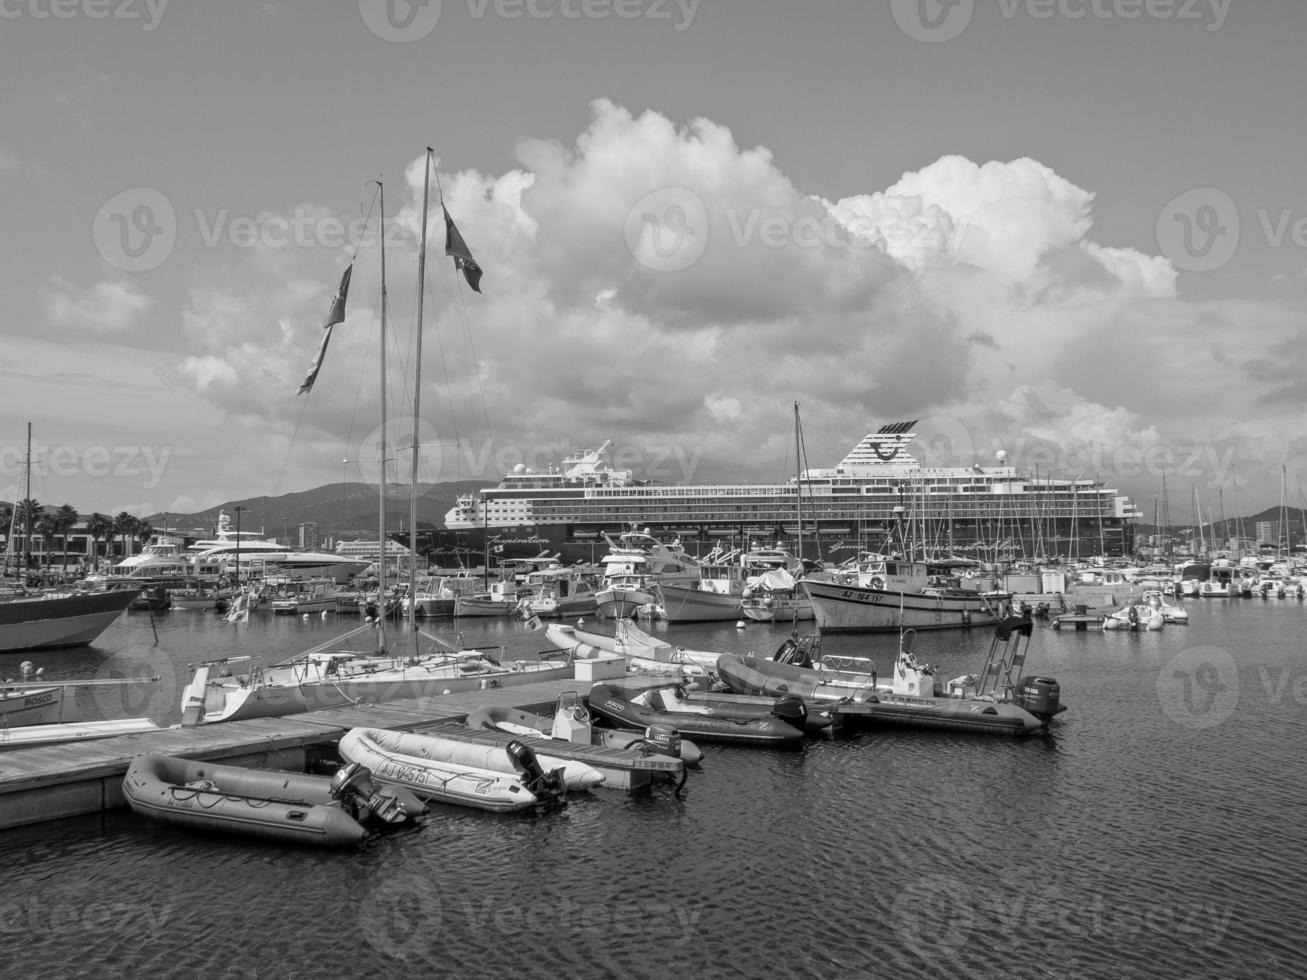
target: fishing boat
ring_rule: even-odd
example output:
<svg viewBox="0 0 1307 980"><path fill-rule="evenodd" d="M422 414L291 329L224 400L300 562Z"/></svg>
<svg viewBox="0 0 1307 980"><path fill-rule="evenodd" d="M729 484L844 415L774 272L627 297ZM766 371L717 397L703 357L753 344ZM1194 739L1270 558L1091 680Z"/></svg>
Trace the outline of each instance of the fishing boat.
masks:
<svg viewBox="0 0 1307 980"><path fill-rule="evenodd" d="M421 735L368 728L353 728L340 739L339 750L342 759L369 767L379 782L404 787L422 799L449 803L499 813L517 812L563 798L565 788L558 774L544 772L532 750L519 741L511 741L504 751L514 762L512 773L431 759L430 740Z"/></svg>
<svg viewBox="0 0 1307 980"><path fill-rule="evenodd" d="M598 614L598 583L595 575L575 567L559 567L535 571L528 574L521 590L524 594L518 602L525 615L546 618L570 618Z"/></svg>
<svg viewBox="0 0 1307 980"><path fill-rule="evenodd" d="M773 569L761 576L745 588L741 599L740 610L744 617L755 622L778 623L791 623L814 620L815 615L810 598L799 592L796 579L785 569Z"/></svg>
<svg viewBox="0 0 1307 980"><path fill-rule="evenodd" d="M280 664L256 667L240 677L229 674L229 666L249 658L228 658L200 663L182 695L183 726L278 716L378 700L414 698L573 677L571 662L543 659L536 661L507 660L501 651L453 649L422 632L418 636L431 642L429 650L410 655L337 648L341 643L377 629L376 624L366 624Z"/></svg>
<svg viewBox="0 0 1307 980"><path fill-rule="evenodd" d="M338 592L335 580L329 579L264 579L272 589L268 597L273 614L289 614L320 613L324 611L335 612L338 602Z"/></svg>
<svg viewBox="0 0 1307 980"><path fill-rule="evenodd" d="M958 573L975 563L911 561L885 558L877 563L879 567L859 572L859 581L838 581L800 580L799 587L811 600L818 629L824 633L889 631L956 628L994 624L1004 617L1012 594L1000 591L981 591L981 580Z"/></svg>
<svg viewBox="0 0 1307 980"><path fill-rule="evenodd" d="M132 603L140 593L135 589L113 589L102 591L70 591L26 594L0 597L0 653L23 650L33 650L83 646L93 643Z"/></svg>
<svg viewBox="0 0 1307 980"><path fill-rule="evenodd" d="M331 777L215 764L158 754L143 754L133 758L122 784L123 797L134 812L162 822L199 830L241 834L294 843L324 846L357 844L374 828L410 823L426 810L413 794L401 788L375 786L366 767L348 764Z"/></svg>
<svg viewBox="0 0 1307 980"><path fill-rule="evenodd" d="M517 608L518 600L515 583L508 580L498 580L489 584L488 590L472 594L458 594L455 599L454 614L455 618L470 617L498 617L510 615Z"/></svg>
<svg viewBox="0 0 1307 980"><path fill-rule="evenodd" d="M605 532L610 551L599 561L604 569L597 598L598 612L606 618L621 619L633 617L639 610L657 602L652 586L658 582L691 585L699 580L698 563L681 547L679 539L668 545L653 536L646 530L642 532L633 529L619 535L616 541Z"/></svg>
<svg viewBox="0 0 1307 980"><path fill-rule="evenodd" d="M838 718L843 722L877 726L921 728L977 734L1023 735L1046 732L1053 718L1066 709L1060 700L1060 686L1054 678L1022 674L1033 626L1029 617L1011 617L997 624L988 655L979 675L966 674L939 685L934 668L919 662L912 652L914 632L904 632L889 685L863 691L833 708Z"/></svg>
<svg viewBox="0 0 1307 980"><path fill-rule="evenodd" d="M733 718L714 716L698 712L667 711L660 706L639 703L621 695L616 687L601 683L593 686L588 699L591 712L617 726L643 731L655 726L669 726L679 733L704 742L776 747L797 746L803 739L807 710L802 698L778 700L775 710L763 717Z"/></svg>

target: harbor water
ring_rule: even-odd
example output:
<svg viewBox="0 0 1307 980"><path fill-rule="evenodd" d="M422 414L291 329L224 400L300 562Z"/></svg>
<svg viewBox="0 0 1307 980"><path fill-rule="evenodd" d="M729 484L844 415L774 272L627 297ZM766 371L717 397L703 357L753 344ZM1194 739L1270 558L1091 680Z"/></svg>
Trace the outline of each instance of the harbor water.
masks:
<svg viewBox="0 0 1307 980"><path fill-rule="evenodd" d="M267 978L376 977L1105 977L1284 977L1301 975L1301 897L1307 889L1307 796L1299 755L1307 732L1307 605L1281 600L1194 600L1189 625L1139 633L1059 632L1037 623L1025 672L1057 678L1067 708L1049 736L1021 739L914 731L833 733L786 752L711 746L677 798L669 787L633 796L604 790L570 797L564 808L510 817L439 807L416 829L376 839L359 850L321 851L160 827L124 810L0 833L4 872L0 927L6 976ZM45 668L45 677L159 677L151 686L85 689L78 698L88 716L149 715L173 724L191 662L249 654L275 660L322 642L358 620L261 616L236 627L210 612L124 616L91 649L0 657L0 674L15 678L22 658ZM771 654L788 633L781 626L669 626L657 632L686 647ZM993 633L978 630L919 634L915 652L945 679L980 668ZM515 619L424 624L446 639L528 655L546 642ZM871 654L883 675L892 668L896 636L827 637L829 652Z"/></svg>

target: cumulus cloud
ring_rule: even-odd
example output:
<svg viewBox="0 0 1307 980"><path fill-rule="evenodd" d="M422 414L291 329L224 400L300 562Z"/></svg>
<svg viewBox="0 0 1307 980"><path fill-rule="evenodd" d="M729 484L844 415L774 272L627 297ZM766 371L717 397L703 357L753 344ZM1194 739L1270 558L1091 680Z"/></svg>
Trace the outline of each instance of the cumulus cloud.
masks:
<svg viewBox="0 0 1307 980"><path fill-rule="evenodd" d="M1216 431L1233 410L1200 384L1217 366L1247 389L1230 394L1244 418L1290 415L1304 353L1291 317L1269 318L1265 307L1186 303L1176 295L1176 271L1164 257L1092 238L1094 195L1031 158L979 163L950 155L906 174L889 186L831 203L785 176L766 147L742 147L722 123L700 117L680 125L652 110L637 114L600 99L575 140L526 139L517 144L515 166L499 174L439 171L444 201L485 273L480 296L468 292L444 255L438 210L431 223L424 339L424 421L448 443L512 445L524 458L550 447L592 445L608 438L629 449L636 469L676 446L687 461L666 479L783 478L793 461L791 402L801 401L811 465L833 465L868 429L896 419L963 418L979 452L997 444L1056 445L1068 452L1098 445L1148 447L1237 438ZM237 262L197 272L179 321L194 350L177 368L178 380L249 427L289 434L301 415L321 455L376 416L375 368L379 283L374 248L359 252L345 323L337 328L308 408L293 393L320 340L322 321L349 249L250 251ZM408 166L388 257L394 415L411 395L416 255L424 160ZM1236 344L1229 324L1261 324L1267 342L1254 354ZM467 470L468 451L446 450L441 478L498 475Z"/></svg>
<svg viewBox="0 0 1307 980"><path fill-rule="evenodd" d="M40 298L48 320L53 326L105 335L125 334L136 328L153 306L152 299L132 283L124 281L101 281L88 288L81 287L55 274L40 288Z"/></svg>

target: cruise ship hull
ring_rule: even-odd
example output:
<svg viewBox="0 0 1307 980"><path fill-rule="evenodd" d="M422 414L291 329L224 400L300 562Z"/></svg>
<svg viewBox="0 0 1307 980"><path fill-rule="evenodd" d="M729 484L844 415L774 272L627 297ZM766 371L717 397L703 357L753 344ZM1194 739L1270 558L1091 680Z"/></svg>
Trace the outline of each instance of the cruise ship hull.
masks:
<svg viewBox="0 0 1307 980"><path fill-rule="evenodd" d="M812 581L804 581L800 586L810 597L817 626L821 633L897 631L910 628L915 630L961 628L995 624L1001 617L1003 609L1011 597L1007 593L942 594L936 595Z"/></svg>

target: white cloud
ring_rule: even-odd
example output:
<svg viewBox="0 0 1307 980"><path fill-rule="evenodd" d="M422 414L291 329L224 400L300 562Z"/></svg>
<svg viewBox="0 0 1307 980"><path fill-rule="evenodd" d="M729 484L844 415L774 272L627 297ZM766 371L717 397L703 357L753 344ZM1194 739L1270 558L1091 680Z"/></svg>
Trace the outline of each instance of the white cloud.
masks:
<svg viewBox="0 0 1307 980"><path fill-rule="evenodd" d="M1018 439L1065 448L1215 444L1222 419L1296 419L1307 355L1292 313L1265 303L1191 303L1176 297L1176 271L1166 259L1129 245L1092 241L1094 195L1032 159L982 163L947 155L886 187L830 204L791 183L765 148L740 148L725 125L702 118L681 127L654 111L637 115L601 99L574 144L526 139L517 148L518 166L501 174L441 173L445 203L485 273L480 296L462 288L443 250L438 212L431 224L423 372L426 423L442 434L533 449L614 441L632 447L679 446L702 461L695 479L784 476L771 465L791 453L790 404L801 400L810 464L833 465L867 429L887 421L949 414L965 421L979 447ZM197 271L180 322L196 350L176 371L182 383L251 430L287 437L301 413L323 459L376 417L377 260L365 247L356 264L345 323L337 327L311 402L293 396L321 336L321 321L341 273L344 252L326 250L254 250L235 265ZM628 245L628 221L637 205L668 188L702 203L702 252L674 272L642 264ZM388 252L393 391L410 398L412 317L423 160L406 168L407 197L395 212L404 234ZM1120 473L1131 491L1146 491L1150 476ZM444 477L467 475L447 454ZM1236 337L1261 337L1254 351Z"/></svg>
<svg viewBox="0 0 1307 980"><path fill-rule="evenodd" d="M138 327L153 305L152 299L129 281L100 281L87 290L57 275L53 275L40 289L40 298L48 320L54 326L106 335L128 333Z"/></svg>

